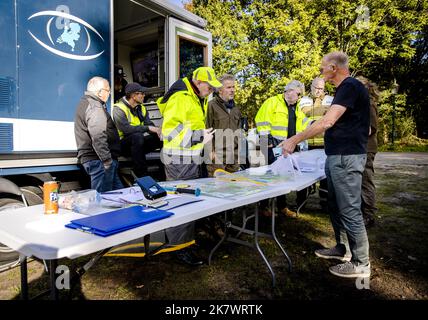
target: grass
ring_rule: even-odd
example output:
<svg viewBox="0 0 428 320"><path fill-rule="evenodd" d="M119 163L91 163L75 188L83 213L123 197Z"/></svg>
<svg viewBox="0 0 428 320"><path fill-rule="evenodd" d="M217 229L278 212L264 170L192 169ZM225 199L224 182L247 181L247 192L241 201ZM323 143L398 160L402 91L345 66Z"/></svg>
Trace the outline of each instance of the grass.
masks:
<svg viewBox="0 0 428 320"><path fill-rule="evenodd" d="M329 216L322 211L317 197L312 196L302 214L297 219L280 215L277 219L277 234L280 241L285 247L293 263L293 272L289 273L287 264L281 252L271 240L263 239L260 246L269 258L277 275L277 286L272 290L270 275L263 261L252 249L231 243L223 244L216 253L211 265L192 268L178 263L168 254L163 254L147 259L104 257L86 273L72 293L73 299L141 300L175 300L198 299L247 300L251 299L266 300L353 300L428 299L428 246L426 242L428 230L428 155L419 155L414 159L396 160L391 153L377 155L375 183L377 187L378 203L377 224L368 231L372 268L372 276L370 280L370 290L357 290L354 280L342 279L332 276L327 269L333 262L320 259L313 254L314 249L334 244ZM0 273L0 299L16 299L19 295L19 268ZM41 264L33 262L29 266L31 296L47 288L48 280ZM216 242L204 232L200 232L197 238L200 254L206 258ZM84 257L71 261L72 269L85 262L91 257ZM68 291L62 291L62 299L68 298ZM294 203L292 195L287 201ZM66 259L60 263L70 263ZM266 229L266 220L262 224Z"/></svg>

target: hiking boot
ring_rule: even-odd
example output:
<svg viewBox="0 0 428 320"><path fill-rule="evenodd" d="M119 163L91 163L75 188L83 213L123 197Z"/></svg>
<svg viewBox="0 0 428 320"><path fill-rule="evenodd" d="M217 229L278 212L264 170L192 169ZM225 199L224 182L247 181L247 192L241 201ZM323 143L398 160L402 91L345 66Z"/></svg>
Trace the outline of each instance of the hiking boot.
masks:
<svg viewBox="0 0 428 320"><path fill-rule="evenodd" d="M297 217L297 213L294 211L288 208L284 208L279 211L284 214L284 215L288 217L295 218Z"/></svg>
<svg viewBox="0 0 428 320"><path fill-rule="evenodd" d="M341 261L350 261L351 259L351 255L349 254L344 253L336 246L334 247L325 249L321 249L315 250L315 255L321 258L328 259L335 259Z"/></svg>
<svg viewBox="0 0 428 320"><path fill-rule="evenodd" d="M370 263L364 266L363 265L357 266L351 262L347 262L340 264L330 267L329 270L332 274L340 277L349 278L356 278L361 277L365 278L370 277Z"/></svg>
<svg viewBox="0 0 428 320"><path fill-rule="evenodd" d="M178 251L174 252L174 255L177 261L184 264L192 266L199 266L203 264L205 262L195 255L191 249L186 248Z"/></svg>

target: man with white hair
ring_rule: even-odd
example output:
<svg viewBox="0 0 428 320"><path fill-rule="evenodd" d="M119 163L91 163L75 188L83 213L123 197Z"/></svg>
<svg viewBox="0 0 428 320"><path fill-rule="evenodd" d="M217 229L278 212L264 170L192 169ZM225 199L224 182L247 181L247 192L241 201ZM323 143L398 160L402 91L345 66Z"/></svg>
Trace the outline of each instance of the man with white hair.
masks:
<svg viewBox="0 0 428 320"><path fill-rule="evenodd" d="M329 95L326 95L325 88L325 81L322 77L317 77L313 79L311 86L311 91L309 95L301 98L300 105L301 109L312 122L318 120L324 116L328 110L333 100L333 97ZM319 190L320 204L324 211L327 211L327 182L325 178L319 182L320 185ZM307 140L309 149L324 148L324 134L320 134L316 136Z"/></svg>
<svg viewBox="0 0 428 320"><path fill-rule="evenodd" d="M106 108L106 103L110 94L110 86L108 81L101 77L94 77L89 80L85 94L81 99L77 107L75 118L74 127L75 136L78 153L78 159L91 179L91 188L99 192L103 192L123 188L123 186L118 176L118 157L120 153L120 141L117 129L111 117Z"/></svg>
<svg viewBox="0 0 428 320"><path fill-rule="evenodd" d="M333 97L325 94L325 81L322 77L317 77L313 79L311 86L311 91L309 95L301 98L300 105L301 109L306 115L310 120L315 121L319 119L326 114L333 100ZM319 135L308 140L308 144L310 148L322 148L324 145L323 133Z"/></svg>
<svg viewBox="0 0 428 320"><path fill-rule="evenodd" d="M255 118L258 133L262 141L268 141L268 164L274 163L275 159L273 149L283 141L306 129L310 121L300 109L300 98L304 93L304 85L300 81L292 80L285 86L283 94L278 94L266 100L260 108ZM277 197L277 206L280 211L287 215L291 213L286 206L285 196ZM264 216L270 216L271 212L267 209L268 201L261 201L261 211ZM301 204L306 196L306 194L298 193L297 203Z"/></svg>
<svg viewBox="0 0 428 320"><path fill-rule="evenodd" d="M281 144L284 154L289 154L293 152L296 145L302 141L324 132L325 150L327 157L325 168L328 185L328 203L332 225L335 233L336 246L331 248L315 250L315 254L319 257L326 259L333 259L346 262L330 267L330 272L336 276L348 278L366 278L370 276L369 244L361 210L361 193L362 177L366 161L367 145L370 123L370 103L368 91L361 82L349 75L348 56L343 52L332 52L323 57L321 64L320 71L325 80L333 84L337 89L331 106L325 115L302 132L286 140ZM346 251L350 250L351 254Z"/></svg>

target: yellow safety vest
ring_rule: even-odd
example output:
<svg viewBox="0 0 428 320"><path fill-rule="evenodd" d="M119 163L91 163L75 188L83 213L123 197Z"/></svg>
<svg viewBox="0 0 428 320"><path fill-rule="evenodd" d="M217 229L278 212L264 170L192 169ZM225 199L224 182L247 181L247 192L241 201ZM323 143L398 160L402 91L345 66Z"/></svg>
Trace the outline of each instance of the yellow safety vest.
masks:
<svg viewBox="0 0 428 320"><path fill-rule="evenodd" d="M328 110L333 100L332 96L325 95L322 99L316 98L315 100L308 96L303 96L300 102L300 107L302 111L308 116L311 121L315 121L321 119ZM322 133L312 138L308 139L308 145L314 147L320 147L324 146L324 134Z"/></svg>
<svg viewBox="0 0 428 320"><path fill-rule="evenodd" d="M195 93L188 79L183 77L182 81L186 84L187 90L177 91L170 96L166 103L162 103L163 96L156 101L163 118L162 128L163 142L163 152L169 155L176 155L189 156L200 155L203 148L203 143L197 143L191 146L192 137L195 133L203 136L203 131L205 128L205 122L208 104L208 99L205 98L202 107L199 98ZM199 133L195 131L200 131Z"/></svg>
<svg viewBox="0 0 428 320"><path fill-rule="evenodd" d="M113 107L117 107L121 109L125 114L127 118L130 125L133 126L139 126L143 124L144 126L144 123L140 121L140 120L137 115L133 115L129 107L120 99L118 103L114 104ZM147 112L145 107L141 104L142 112L143 116L145 117ZM120 139L123 139L124 135L124 133L120 130L118 130L119 135Z"/></svg>
<svg viewBox="0 0 428 320"><path fill-rule="evenodd" d="M279 140L283 140L287 138L288 134L288 108L283 97L283 94L279 94L266 100L260 108L255 118L257 129L260 135L266 135L270 134L275 138ZM300 110L299 101L296 106L296 133L304 131L310 122L303 112Z"/></svg>

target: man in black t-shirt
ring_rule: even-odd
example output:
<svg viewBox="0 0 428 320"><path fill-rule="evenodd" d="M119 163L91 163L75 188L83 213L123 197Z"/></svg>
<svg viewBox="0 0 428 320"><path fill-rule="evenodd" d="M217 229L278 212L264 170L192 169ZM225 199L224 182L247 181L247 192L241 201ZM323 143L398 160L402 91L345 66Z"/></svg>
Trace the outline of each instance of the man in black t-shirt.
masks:
<svg viewBox="0 0 428 320"><path fill-rule="evenodd" d="M361 188L362 176L366 160L366 152L370 121L369 116L369 93L362 83L350 76L347 55L342 52L333 52L328 54L322 59L320 71L325 80L336 86L336 93L332 104L327 113L304 131L286 140L281 144L284 154L291 154L298 143L325 131L324 141L327 158L325 167L328 185L328 201L331 220L335 234L336 246L332 248L316 250L315 254L320 258L341 260L345 263L330 267L330 272L337 276L349 278L370 278L369 245L361 210ZM347 253L349 245L351 255Z"/></svg>

